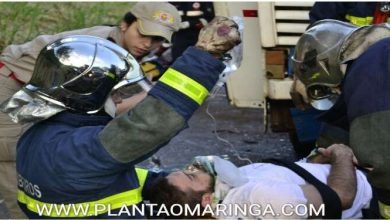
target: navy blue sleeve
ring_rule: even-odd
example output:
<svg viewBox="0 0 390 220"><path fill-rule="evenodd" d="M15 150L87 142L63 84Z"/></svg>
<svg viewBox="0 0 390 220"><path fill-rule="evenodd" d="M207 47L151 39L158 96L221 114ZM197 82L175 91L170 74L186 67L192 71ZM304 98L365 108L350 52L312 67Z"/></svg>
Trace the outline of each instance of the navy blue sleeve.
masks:
<svg viewBox="0 0 390 220"><path fill-rule="evenodd" d="M76 129L65 134L60 134L51 142L56 146L52 146L52 152L54 165L53 169L57 176L66 182L71 185L77 185L79 190L86 190L104 187L115 181L111 176L123 171L127 168L134 166L130 163L126 164L117 161L110 155L102 145L98 137L99 132L103 129L103 126L87 126Z"/></svg>
<svg viewBox="0 0 390 220"><path fill-rule="evenodd" d="M350 122L356 118L365 115L377 112L386 111L390 110L390 40L390 36L372 45L361 55L348 66L348 70L345 79L343 91L343 94L348 111L348 118Z"/></svg>
<svg viewBox="0 0 390 220"><path fill-rule="evenodd" d="M347 10L346 8L348 3L342 2L316 2L309 13L310 20L310 24L312 24L317 21L319 20L328 19L333 19L342 21L346 21L345 15L347 14Z"/></svg>
<svg viewBox="0 0 390 220"><path fill-rule="evenodd" d="M219 78L219 74L224 70L225 66L222 62L206 52L194 47L189 47L180 58L179 57L171 67L172 68L191 78L204 86L210 92ZM160 82L158 82L149 93L151 95L162 100L177 111L181 115L187 120L199 106L196 102L181 93L173 88L166 85Z"/></svg>

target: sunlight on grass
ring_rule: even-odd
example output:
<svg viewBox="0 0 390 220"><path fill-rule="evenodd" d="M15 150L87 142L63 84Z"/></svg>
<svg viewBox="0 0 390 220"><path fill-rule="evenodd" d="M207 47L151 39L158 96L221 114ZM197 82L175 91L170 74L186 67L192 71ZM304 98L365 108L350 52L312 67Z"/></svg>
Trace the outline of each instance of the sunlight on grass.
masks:
<svg viewBox="0 0 390 220"><path fill-rule="evenodd" d="M70 30L78 29L100 25L118 25L124 14L129 11L134 2L47 2L0 2L0 52L9 44L18 44L23 43L32 39L39 35L46 34L52 34Z"/></svg>

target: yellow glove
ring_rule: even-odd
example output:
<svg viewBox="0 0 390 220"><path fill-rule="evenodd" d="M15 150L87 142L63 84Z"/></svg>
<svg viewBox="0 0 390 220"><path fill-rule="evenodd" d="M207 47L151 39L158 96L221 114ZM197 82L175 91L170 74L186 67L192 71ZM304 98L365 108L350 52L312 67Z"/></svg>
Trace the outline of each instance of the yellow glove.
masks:
<svg viewBox="0 0 390 220"><path fill-rule="evenodd" d="M161 73L160 73L159 69L158 69L156 64L149 62L144 62L146 63L142 63L141 66L142 69L145 74L146 77L150 80L152 80L154 78L159 77Z"/></svg>

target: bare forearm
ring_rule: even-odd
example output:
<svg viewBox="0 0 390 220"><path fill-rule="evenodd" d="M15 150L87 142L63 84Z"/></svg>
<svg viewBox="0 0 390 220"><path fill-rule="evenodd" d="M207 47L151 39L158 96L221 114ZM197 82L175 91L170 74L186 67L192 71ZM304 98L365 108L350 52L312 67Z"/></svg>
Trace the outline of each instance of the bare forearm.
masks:
<svg viewBox="0 0 390 220"><path fill-rule="evenodd" d="M341 201L342 209L347 209L351 207L353 203L357 190L357 186L356 173L354 165L352 161L353 156L352 153L347 152L340 155L334 155L331 162L331 169L330 173L328 177L328 184L338 195Z"/></svg>

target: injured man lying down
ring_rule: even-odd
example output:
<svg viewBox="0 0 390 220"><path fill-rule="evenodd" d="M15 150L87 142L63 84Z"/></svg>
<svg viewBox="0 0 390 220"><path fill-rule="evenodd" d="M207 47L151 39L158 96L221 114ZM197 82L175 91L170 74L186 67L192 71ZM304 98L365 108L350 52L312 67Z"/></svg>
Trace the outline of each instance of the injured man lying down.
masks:
<svg viewBox="0 0 390 220"><path fill-rule="evenodd" d="M241 218L245 219L252 218L306 218L313 217L341 219L362 218L364 210L368 210L372 197L372 189L364 173L355 167L356 160L350 148L341 144L335 144L325 149L320 147L318 155L311 159L317 163L302 161L292 163L277 161L271 161L267 163L255 163L238 168L230 162L215 156L198 156L183 170L174 172L156 181L149 192L152 198L150 202L164 207L177 217L188 218L200 217L229 218Z"/></svg>

